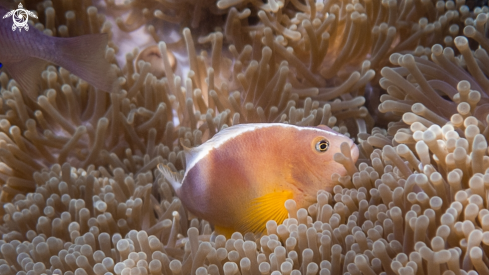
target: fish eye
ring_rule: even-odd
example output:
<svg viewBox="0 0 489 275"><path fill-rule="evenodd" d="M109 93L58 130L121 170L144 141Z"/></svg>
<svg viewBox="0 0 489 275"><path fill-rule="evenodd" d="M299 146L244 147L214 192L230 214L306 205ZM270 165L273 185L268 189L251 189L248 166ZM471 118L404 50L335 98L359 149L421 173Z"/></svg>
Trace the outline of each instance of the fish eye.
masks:
<svg viewBox="0 0 489 275"><path fill-rule="evenodd" d="M318 141L315 146L316 151L322 153L326 152L329 148L329 146L330 144L328 140L323 139L319 141Z"/></svg>

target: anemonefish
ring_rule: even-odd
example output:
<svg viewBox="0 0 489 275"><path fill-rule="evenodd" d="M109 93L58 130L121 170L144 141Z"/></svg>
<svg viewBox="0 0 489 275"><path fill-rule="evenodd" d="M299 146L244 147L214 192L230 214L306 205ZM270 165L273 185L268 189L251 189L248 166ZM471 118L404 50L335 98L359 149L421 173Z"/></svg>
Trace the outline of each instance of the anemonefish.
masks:
<svg viewBox="0 0 489 275"><path fill-rule="evenodd" d="M196 148L185 148L186 168L184 176L170 170L167 166L159 165L159 169L172 186L185 207L198 217L206 220L214 225L217 233L222 234L238 231L244 233L248 232L263 233L267 220L275 220L279 225L287 217L288 213L284 205L289 198L295 200L298 207L307 207L315 202L318 190L331 191L334 184L331 179L332 173L346 174L345 168L333 160L334 154L340 152L340 145L345 141L351 146L351 156L354 162L358 159L358 148L351 139L325 126L311 127L302 127L286 124L272 123L262 124L240 124L222 130L206 142Z"/></svg>

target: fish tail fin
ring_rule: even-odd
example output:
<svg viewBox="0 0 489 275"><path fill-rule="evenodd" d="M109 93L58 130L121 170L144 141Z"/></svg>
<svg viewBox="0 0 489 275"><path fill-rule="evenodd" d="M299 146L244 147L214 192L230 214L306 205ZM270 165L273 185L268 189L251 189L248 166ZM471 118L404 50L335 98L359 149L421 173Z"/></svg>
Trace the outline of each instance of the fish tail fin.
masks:
<svg viewBox="0 0 489 275"><path fill-rule="evenodd" d="M106 48L108 41L108 34L92 34L68 38L57 39L56 58L56 63L87 82L96 88L103 91L110 92L113 90L115 82L115 72L111 69L111 65L105 58Z"/></svg>
<svg viewBox="0 0 489 275"><path fill-rule="evenodd" d="M170 183L175 191L178 197L179 195L180 189L182 185L181 182L181 178L180 174L177 173L172 171L169 167L163 164L158 164L158 166L157 166L159 170L167 181Z"/></svg>

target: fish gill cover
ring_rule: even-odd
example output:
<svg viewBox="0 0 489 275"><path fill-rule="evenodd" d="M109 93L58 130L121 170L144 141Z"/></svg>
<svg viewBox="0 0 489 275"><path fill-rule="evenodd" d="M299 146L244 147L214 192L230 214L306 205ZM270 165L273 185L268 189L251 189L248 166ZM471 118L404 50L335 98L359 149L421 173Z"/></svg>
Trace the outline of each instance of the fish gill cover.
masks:
<svg viewBox="0 0 489 275"><path fill-rule="evenodd" d="M28 97L16 81L4 71L0 74L0 161L1 203L0 274L171 274L176 275L293 274L488 274L489 230L488 190L489 184L487 141L489 134L489 66L487 30L489 7L476 1L351 0L343 1L282 0L256 1L239 0L199 1L89 1L23 1L25 8L37 12L39 19L31 19L31 25L48 36L67 37L103 33L109 37L105 57L117 77L115 93L103 93L60 66L49 65L40 72L40 87L35 98ZM332 192L318 191L316 203L300 210L292 199L285 202L288 218L281 224L268 220L264 235L235 232L229 238L212 235L213 226L186 211L156 167L160 162L179 174L186 169L183 148L198 146L228 126L249 123L279 122L302 126L325 125L356 140L360 154L359 162L353 164L348 147L334 157L347 169L347 175L331 174L336 185ZM140 49L122 53L123 43L113 38L141 28L153 39L152 54L139 56ZM163 42L164 26L177 25L179 39Z"/></svg>

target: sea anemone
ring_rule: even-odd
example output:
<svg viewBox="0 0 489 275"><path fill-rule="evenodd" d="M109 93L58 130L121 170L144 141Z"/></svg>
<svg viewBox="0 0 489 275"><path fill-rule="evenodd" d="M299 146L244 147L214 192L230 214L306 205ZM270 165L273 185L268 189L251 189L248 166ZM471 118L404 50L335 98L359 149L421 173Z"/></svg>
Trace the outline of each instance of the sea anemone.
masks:
<svg viewBox="0 0 489 275"><path fill-rule="evenodd" d="M144 25L148 25L148 30L156 35L156 31L153 24L161 25L162 21L164 25L171 24L176 24L183 26L191 27L195 29L199 28L203 22L210 21L214 24L219 24L225 12L218 9L214 0L203 0L180 1L162 0L158 1L150 0L126 2L122 3L112 0L105 0L104 2L109 13L117 15L116 22L117 26L124 32L131 32L138 29Z"/></svg>
<svg viewBox="0 0 489 275"><path fill-rule="evenodd" d="M27 1L26 6L36 10L40 19L31 22L47 35L67 37L93 33L107 33L110 39L105 55L118 77L114 94L101 93L63 68L48 66L42 74L42 88L37 99L31 100L6 73L0 73L0 161L1 207L0 274L121 274L226 275L245 274L321 274L488 274L489 217L487 209L489 115L486 23L489 7L468 8L463 1L349 1L345 2L228 0L175 2L161 1L106 2L97 8L88 1ZM360 149L360 160L353 164L347 145L333 159L345 166L348 175L333 174L334 192L318 191L316 204L300 210L292 199L284 203L289 215L282 225L268 220L264 234L234 232L230 238L214 234L212 225L188 212L155 167L160 162L181 173L186 169L183 148L198 146L228 126L253 122L277 122L305 126L324 124L355 139ZM155 42L145 49L121 54L108 18L98 11L106 9L129 17L115 20L120 30L131 31L144 25ZM180 41L164 43L158 30L159 19L176 24L182 29ZM174 58L177 53L188 57L188 70L181 70L186 64ZM118 66L117 56L124 56L125 66ZM368 104L378 107L379 115Z"/></svg>

